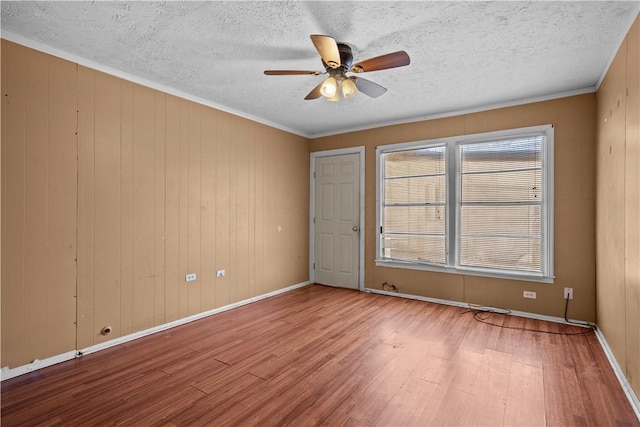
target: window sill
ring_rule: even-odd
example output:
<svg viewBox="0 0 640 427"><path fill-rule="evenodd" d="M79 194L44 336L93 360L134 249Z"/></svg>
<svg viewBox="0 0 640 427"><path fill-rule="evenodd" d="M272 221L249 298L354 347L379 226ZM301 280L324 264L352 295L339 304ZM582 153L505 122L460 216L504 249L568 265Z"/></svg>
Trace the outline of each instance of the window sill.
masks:
<svg viewBox="0 0 640 427"><path fill-rule="evenodd" d="M445 273L474 276L486 277L513 280L533 282L546 283L552 284L555 277L524 273L520 274L516 273L508 273L497 271L485 270L466 268L457 268L428 264L416 263L393 260L384 260L376 259L376 266L380 267L397 268Z"/></svg>

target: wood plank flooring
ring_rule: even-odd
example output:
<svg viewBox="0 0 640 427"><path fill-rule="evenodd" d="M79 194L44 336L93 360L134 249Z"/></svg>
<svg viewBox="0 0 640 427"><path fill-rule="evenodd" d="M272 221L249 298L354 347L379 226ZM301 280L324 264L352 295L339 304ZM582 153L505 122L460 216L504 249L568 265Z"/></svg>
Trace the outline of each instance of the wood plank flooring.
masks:
<svg viewBox="0 0 640 427"><path fill-rule="evenodd" d="M593 332L581 335L555 335L495 327L477 321L463 309L417 301L312 285L3 382L1 401L2 426L62 425L67 426L104 425L163 426L250 425L399 426L443 425L530 426L558 425L639 426L638 422ZM491 314L490 321L509 326L564 332L583 332L582 328L514 317Z"/></svg>

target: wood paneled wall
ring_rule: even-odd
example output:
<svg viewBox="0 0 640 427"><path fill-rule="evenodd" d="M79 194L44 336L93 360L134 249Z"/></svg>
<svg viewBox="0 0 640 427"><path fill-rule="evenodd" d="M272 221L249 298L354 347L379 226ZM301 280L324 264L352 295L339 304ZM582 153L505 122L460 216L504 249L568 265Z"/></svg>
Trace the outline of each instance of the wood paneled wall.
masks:
<svg viewBox="0 0 640 427"><path fill-rule="evenodd" d="M640 394L640 142L640 23L637 18L614 59L597 94L598 107L597 200L597 322L614 354L636 394Z"/></svg>
<svg viewBox="0 0 640 427"><path fill-rule="evenodd" d="M2 366L14 366L73 350L75 346L76 219L77 157L75 80L76 65L8 42L3 44L2 49L2 325Z"/></svg>
<svg viewBox="0 0 640 427"><path fill-rule="evenodd" d="M481 304L546 315L563 317L564 313L563 287L574 287L574 297L569 308L570 318L595 321L595 182L596 110L595 93L441 119L385 127L316 139L311 142L311 150L316 151L365 145L365 197L366 201L365 270L366 287L381 289L384 282L396 285L401 293L417 295L448 300ZM474 276L401 269L375 266L375 219L376 211L375 146L539 125L553 124L555 128L555 246L554 258L556 279L553 284L497 279ZM537 300L523 299L523 290L537 291Z"/></svg>
<svg viewBox="0 0 640 427"><path fill-rule="evenodd" d="M306 139L3 41L3 92L18 93L10 105L3 98L3 150L2 209L3 241L2 297L2 366L16 367L32 360L78 349L308 280L309 145ZM53 315L72 320L63 340L49 328L61 322ZM55 269L68 254L71 261L68 277L62 278ZM41 349L44 335L57 347ZM113 332L106 337L99 334L103 326L112 326ZM185 274L196 273L197 280L185 283ZM216 270L227 270L224 278L216 278ZM77 255L77 309L75 303ZM51 236L44 242L43 231Z"/></svg>

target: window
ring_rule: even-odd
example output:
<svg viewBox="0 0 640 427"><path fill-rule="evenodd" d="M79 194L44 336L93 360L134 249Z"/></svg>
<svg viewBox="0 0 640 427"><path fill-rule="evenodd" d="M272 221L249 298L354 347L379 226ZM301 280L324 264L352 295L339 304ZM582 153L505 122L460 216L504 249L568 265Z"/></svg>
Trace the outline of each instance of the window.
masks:
<svg viewBox="0 0 640 427"><path fill-rule="evenodd" d="M378 220L377 265L453 272L548 282L552 282L553 182L553 126L538 127L412 143L383 146L377 148L378 198Z"/></svg>

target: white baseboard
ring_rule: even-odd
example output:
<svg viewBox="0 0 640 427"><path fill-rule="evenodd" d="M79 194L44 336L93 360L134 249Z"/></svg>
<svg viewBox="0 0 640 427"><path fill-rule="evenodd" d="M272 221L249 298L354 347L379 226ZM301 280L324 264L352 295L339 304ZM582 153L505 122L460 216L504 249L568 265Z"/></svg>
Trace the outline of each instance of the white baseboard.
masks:
<svg viewBox="0 0 640 427"><path fill-rule="evenodd" d="M310 281L305 281L294 285L217 308L153 327L142 331L137 332L98 344L75 351L71 351L42 360L36 360L32 363L11 369L5 367L0 370L0 381L2 381L59 363L73 359L73 358L92 353L165 330L229 310L294 290L309 285Z"/></svg>
<svg viewBox="0 0 640 427"><path fill-rule="evenodd" d="M76 358L76 351L70 351L41 360L37 359L32 362L31 363L14 368L3 367L0 371L0 381L2 381L47 367Z"/></svg>
<svg viewBox="0 0 640 427"><path fill-rule="evenodd" d="M469 308L468 304L464 302L446 300L415 295L368 288L364 291L372 293L399 297L403 298L412 299L428 302L465 308ZM576 326L583 327L593 327L591 323L573 319L568 322L563 318L514 310L509 310L509 314L520 317L528 318Z"/></svg>
<svg viewBox="0 0 640 427"><path fill-rule="evenodd" d="M640 422L640 401L629 383L620 366L614 356L612 351L600 329L596 327L595 333L616 376L621 385L623 390L633 409L637 418Z"/></svg>

